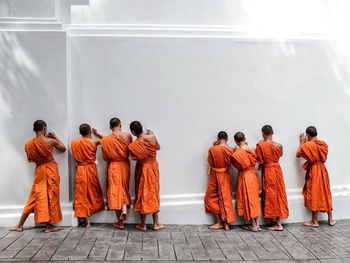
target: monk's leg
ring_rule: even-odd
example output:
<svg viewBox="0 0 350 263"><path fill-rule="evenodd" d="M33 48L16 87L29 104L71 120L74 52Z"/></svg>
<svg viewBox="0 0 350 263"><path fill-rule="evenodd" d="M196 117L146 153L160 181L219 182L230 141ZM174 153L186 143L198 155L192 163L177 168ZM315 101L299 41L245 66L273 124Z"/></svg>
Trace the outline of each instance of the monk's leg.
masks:
<svg viewBox="0 0 350 263"><path fill-rule="evenodd" d="M9 230L12 231L21 231L19 232L23 231L23 226L28 217L30 213L23 213L18 224L15 226L10 228Z"/></svg>
<svg viewBox="0 0 350 263"><path fill-rule="evenodd" d="M223 222L225 231L229 231L229 224L227 222Z"/></svg>
<svg viewBox="0 0 350 263"><path fill-rule="evenodd" d="M136 225L136 229L143 231L146 231L147 230L146 225L146 215L144 214L140 214L141 224Z"/></svg>
<svg viewBox="0 0 350 263"><path fill-rule="evenodd" d="M165 226L164 225L159 223L158 215L158 211L157 213L155 213L152 215L153 219L153 230L159 230L165 228Z"/></svg>
<svg viewBox="0 0 350 263"><path fill-rule="evenodd" d="M86 228L90 228L90 222L89 217L86 217L85 220L85 226Z"/></svg>
<svg viewBox="0 0 350 263"><path fill-rule="evenodd" d="M47 233L57 231L61 229L59 226L53 226L52 224L46 223L45 229L45 233Z"/></svg>
<svg viewBox="0 0 350 263"><path fill-rule="evenodd" d="M337 223L335 222L337 221L333 220L332 215L332 211L331 211L329 212L328 213L328 224L331 226L333 226Z"/></svg>
<svg viewBox="0 0 350 263"><path fill-rule="evenodd" d="M277 217L275 221L274 222L275 224L271 226L266 227L267 230L278 231L282 231L283 229L283 227L281 223L279 218Z"/></svg>
<svg viewBox="0 0 350 263"><path fill-rule="evenodd" d="M318 220L318 212L316 211L312 211L312 220L310 221L303 222L302 225L309 227L319 227Z"/></svg>
<svg viewBox="0 0 350 263"><path fill-rule="evenodd" d="M122 211L121 213L121 210L115 210L116 216L118 220L118 222L113 223L113 226L119 229L124 229L125 227L123 222L124 221L120 219Z"/></svg>
<svg viewBox="0 0 350 263"><path fill-rule="evenodd" d="M224 228L224 226L220 217L219 214L214 214L214 215L216 219L216 223L213 225L208 227L211 229L215 229L213 230L220 229Z"/></svg>
<svg viewBox="0 0 350 263"><path fill-rule="evenodd" d="M125 221L126 220L127 212L127 206L128 205L124 204L122 210L121 209L121 214L119 218L120 220Z"/></svg>

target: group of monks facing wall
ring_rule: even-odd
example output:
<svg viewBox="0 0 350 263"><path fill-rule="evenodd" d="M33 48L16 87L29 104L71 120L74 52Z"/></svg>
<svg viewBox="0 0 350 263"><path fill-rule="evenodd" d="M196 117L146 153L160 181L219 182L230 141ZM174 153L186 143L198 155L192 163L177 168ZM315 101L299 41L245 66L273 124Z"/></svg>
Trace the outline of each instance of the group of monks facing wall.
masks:
<svg viewBox="0 0 350 263"><path fill-rule="evenodd" d="M119 118L111 118L110 123L111 134L105 137L87 124L81 124L79 130L82 137L71 142L72 153L77 163L75 182L74 211L75 217L84 218L86 227L90 227L89 215L105 210L114 210L117 218L114 227L123 229L131 199L129 191L130 173L129 155L136 161L135 174L135 196L134 211L140 214L141 223L135 227L142 231L146 231L146 215L153 215L153 231L164 228L158 219L160 201L159 194L159 172L156 154L160 147L157 138L151 130L144 130L139 121L133 121L130 125L131 134L121 130L122 126ZM229 230L229 224L235 222L235 214L233 202L233 192L229 170L231 164L238 169L236 196L236 204L237 214L251 223L241 227L249 231L261 231L258 221L261 211L259 199L259 179L254 167L258 163L262 178L264 217L272 222L266 229L279 231L284 230L280 220L289 217L288 205L282 170L279 164L279 160L283 153L282 145L273 140L273 128L266 124L262 129L263 140L259 142L255 148L247 144L243 132L238 132L234 135L235 147L229 146L227 133L223 131L219 132L217 139L210 148L208 153L209 173L210 177L204 200L206 212L215 215L216 223L208 228ZM28 161L36 164L35 176L31 192L18 225L9 229L15 231L23 231L23 226L30 213L34 213L35 223L46 223L45 232L58 231L59 227L53 225L63 219L59 201L59 176L57 164L52 157L53 147L63 152L67 149L54 132L47 132L47 124L39 119L33 123L36 137L26 143L25 148ZM319 227L317 215L319 211L328 213L328 224L332 226L336 224L332 217L332 201L328 173L324 164L327 158L328 150L326 143L317 139L317 129L311 126L306 129L306 135L300 134L300 146L295 156L307 159L303 167L306 171L303 193L306 206L312 211L312 220L302 224L311 227ZM98 145L101 145L102 155L107 164L105 185L107 204L105 205L95 162ZM134 141L132 135L138 137Z"/></svg>

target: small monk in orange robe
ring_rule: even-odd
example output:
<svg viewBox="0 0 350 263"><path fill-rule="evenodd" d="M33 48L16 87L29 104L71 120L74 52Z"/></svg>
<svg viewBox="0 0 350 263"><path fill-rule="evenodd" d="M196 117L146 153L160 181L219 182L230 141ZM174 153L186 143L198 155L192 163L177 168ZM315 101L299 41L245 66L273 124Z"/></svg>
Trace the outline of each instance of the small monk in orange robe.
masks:
<svg viewBox="0 0 350 263"><path fill-rule="evenodd" d="M52 225L62 220L62 215L59 200L59 184L60 180L57 163L54 160L52 153L54 147L63 152L66 150L65 146L56 135L54 132L47 133L47 124L42 120L38 120L34 122L34 132L36 133L36 137L32 139L25 144L25 149L27 156L28 162L34 162L36 166L33 185L27 202L24 208L23 213L18 224L14 227L10 228L11 231L23 231L23 226L30 213L34 213L34 219L36 223L46 223L45 230L46 233L56 231L60 229L60 227Z"/></svg>
<svg viewBox="0 0 350 263"><path fill-rule="evenodd" d="M101 138L100 142L102 150L103 159L107 162L105 188L107 200L107 210L115 210L118 222L113 223L113 226L120 229L125 229L124 222L127 216L127 209L131 204L131 199L129 191L130 181L130 169L129 152L128 147L132 140L131 134L122 131L122 125L119 118L114 117L110 121L110 128L112 132L109 136L104 136L98 133L96 129L93 129L94 134Z"/></svg>
<svg viewBox="0 0 350 263"><path fill-rule="evenodd" d="M311 126L306 129L306 137L303 132L299 137L300 141L300 146L296 155L297 158L301 157L307 160L302 167L306 170L305 183L303 191L305 206L309 208L312 212L312 217L311 221L303 222L302 225L310 227L319 227L318 218L318 212L328 212L328 225L333 226L337 223L332 217L332 199L328 172L324 164L326 162L328 153L328 147L325 142L317 139L317 131L315 127Z"/></svg>
<svg viewBox="0 0 350 263"><path fill-rule="evenodd" d="M144 134L142 124L138 121L133 121L130 125L130 129L133 135L138 138L128 146L133 160L137 160L135 171L135 203L134 208L135 212L140 213L141 223L135 227L142 231L146 231L146 215L151 214L153 218L153 230L158 230L164 228L164 225L160 224L158 219L158 215L160 203L159 188L159 173L158 164L156 158L156 152L161 148L156 137L152 131L147 130Z"/></svg>
<svg viewBox="0 0 350 263"><path fill-rule="evenodd" d="M279 164L279 160L283 153L283 149L282 145L274 141L273 138L274 131L270 125L265 125L262 129L262 135L265 140L258 142L256 149L257 159L262 169L262 181L264 209L264 218L268 219L272 221L272 225L265 228L269 230L281 231L284 229L279 219L285 219L289 217L289 212L286 192L282 170Z"/></svg>
<svg viewBox="0 0 350 263"><path fill-rule="evenodd" d="M254 147L249 146L246 142L245 135L241 132L237 132L234 137L236 143L239 148L232 154L232 162L234 167L238 169L238 177L236 193L236 198L237 212L239 216L243 216L245 220L250 220L251 224L242 227L245 229L251 231L256 232L261 230L258 223L258 218L261 214L259 199L259 183L258 176L254 168L257 161Z"/></svg>
<svg viewBox="0 0 350 263"><path fill-rule="evenodd" d="M212 229L220 229L224 228L227 232L229 229L229 223L235 222L235 213L233 205L233 194L230 175L228 168L230 167L234 149L227 144L228 136L225 131L220 131L218 134L217 141L214 142L214 146L210 147L207 160L210 166L209 171L210 178L204 200L206 213L212 213L216 218L216 223L208 228Z"/></svg>
<svg viewBox="0 0 350 263"><path fill-rule="evenodd" d="M82 138L74 140L71 143L72 154L77 163L75 182L74 207L74 216L76 217L85 219L85 227L90 228L90 223L89 216L93 214L105 210L103 195L98 176L98 174L95 162L96 158L97 147L100 143L100 139L93 139L91 136L92 131L90 125L86 124L80 124L79 129Z"/></svg>

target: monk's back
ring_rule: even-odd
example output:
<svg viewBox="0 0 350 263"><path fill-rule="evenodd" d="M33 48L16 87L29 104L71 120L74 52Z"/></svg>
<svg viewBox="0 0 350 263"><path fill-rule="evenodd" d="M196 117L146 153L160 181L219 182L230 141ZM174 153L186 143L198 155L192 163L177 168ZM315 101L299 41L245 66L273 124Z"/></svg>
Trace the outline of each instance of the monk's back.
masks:
<svg viewBox="0 0 350 263"><path fill-rule="evenodd" d="M86 139L82 138L74 140L73 140L71 144L72 148L72 151L74 158L77 162L95 162L96 158L96 154L97 148L93 143Z"/></svg>
<svg viewBox="0 0 350 263"><path fill-rule="evenodd" d="M157 149L157 147L149 142L142 141L139 139L137 139L129 145L129 148L132 154L132 156L131 154L133 160L142 160L151 157L156 157Z"/></svg>
<svg viewBox="0 0 350 263"><path fill-rule="evenodd" d="M129 153L128 148L129 142L125 140L119 138L113 133L109 135L100 140L101 146L103 153L103 157L106 161L111 160L123 160L128 158Z"/></svg>
<svg viewBox="0 0 350 263"><path fill-rule="evenodd" d="M261 161L266 164L269 163L276 163L278 162L280 158L282 153L281 149L271 143L267 141L262 142L258 143L257 148L257 152L261 150L261 156L262 160Z"/></svg>
<svg viewBox="0 0 350 263"><path fill-rule="evenodd" d="M25 144L25 150L27 154L28 161L31 162L39 162L44 160L48 158L52 158L52 154L53 150L52 146L48 143L38 138L33 138Z"/></svg>
<svg viewBox="0 0 350 263"><path fill-rule="evenodd" d="M244 170L255 166L256 162L256 155L252 152L242 148L237 149L232 155L233 161L233 165L239 170Z"/></svg>
<svg viewBox="0 0 350 263"><path fill-rule="evenodd" d="M328 151L328 147L326 143L324 141L318 140L313 140L308 142L307 142L300 147L300 149L302 152L301 156L307 160L307 161L311 163L320 162L326 162L327 158Z"/></svg>
<svg viewBox="0 0 350 263"><path fill-rule="evenodd" d="M230 166L232 157L233 150L230 150L229 148L222 145L218 145L210 147L210 151L209 149L212 159L213 163L213 167L217 168L221 168L225 167Z"/></svg>

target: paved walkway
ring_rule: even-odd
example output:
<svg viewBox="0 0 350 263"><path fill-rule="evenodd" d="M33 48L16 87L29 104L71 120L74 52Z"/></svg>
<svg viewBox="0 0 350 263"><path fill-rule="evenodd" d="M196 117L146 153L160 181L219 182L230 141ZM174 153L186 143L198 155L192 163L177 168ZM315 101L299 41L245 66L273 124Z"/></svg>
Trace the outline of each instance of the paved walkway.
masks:
<svg viewBox="0 0 350 263"><path fill-rule="evenodd" d="M81 227L65 228L58 232L45 234L42 228L32 228L22 232L10 232L4 228L0 228L0 261L19 261L23 262L34 261L70 262L75 261L79 262L86 261L90 262L128 260L134 261L141 260L159 261L163 262L170 261L244 261L256 261L289 262L296 260L300 262L350 262L350 220L338 220L338 224L333 228L324 223L317 229L306 228L298 224L287 224L283 232L272 232L264 230L257 233L248 232L237 226L233 226L230 231L226 232L222 230L212 231L202 225L167 225L165 229L158 232L149 230L145 233L135 230L133 225L129 225L126 230L117 230L106 224L95 224L89 230Z"/></svg>

